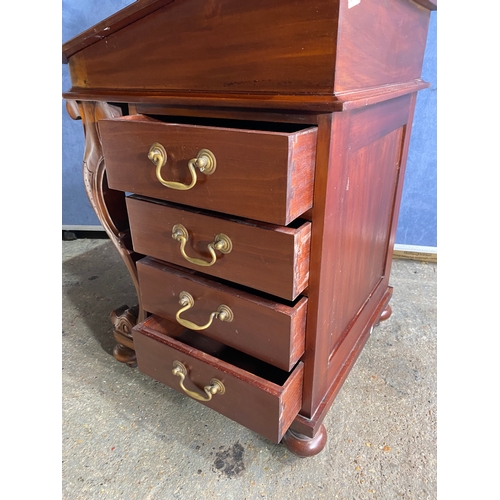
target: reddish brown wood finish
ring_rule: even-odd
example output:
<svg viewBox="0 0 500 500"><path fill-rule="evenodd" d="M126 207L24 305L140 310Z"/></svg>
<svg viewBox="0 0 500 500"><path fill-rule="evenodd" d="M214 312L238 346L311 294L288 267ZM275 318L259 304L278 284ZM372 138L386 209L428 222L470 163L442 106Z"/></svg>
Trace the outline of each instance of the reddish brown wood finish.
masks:
<svg viewBox="0 0 500 500"><path fill-rule="evenodd" d="M368 108L353 117L358 123L353 125L350 121L352 113L344 113L333 117L349 120L336 134L332 127L332 137L337 138L340 150L350 150L348 143L356 144L359 149L368 145L373 141L380 140L382 133L374 131L378 128L378 119L384 117L386 125L381 127L387 136L391 133L388 129L402 127L401 145L394 168L398 168L398 180L393 197L387 201L391 201L392 212L387 229L387 251L385 255L384 274L377 287L359 312L352 320L341 334L342 342L328 357L317 354L314 358L307 355L311 352L308 346L310 342L318 348L320 353L329 351L324 332L316 330L312 332L309 328L316 316L316 299L313 292L317 288L313 284L317 279L313 272L315 253L314 230L312 237L312 245L308 323L306 335L306 345L304 387L312 386L314 391L304 393L304 404L300 414L291 426L293 430L310 437L314 436L329 409L367 339L373 327L387 308L393 289L387 286L392 262L392 254L403 185L402 181L404 177L415 104L416 94L412 94L402 108L407 110L406 120L401 121L402 113L391 101L373 108ZM334 285L341 286L341 281L337 281L335 273L329 275L323 290L331 290ZM353 256L349 257L349 253L344 253L344 265L357 267L356 260L352 258L358 252L354 252ZM334 315L341 304L326 302L325 306L334 306L330 314ZM392 127L387 126L387 115L392 107ZM328 321L335 316L324 315L320 320ZM349 138L348 131L358 131L354 137ZM337 268L337 277L342 275L343 268ZM342 293L342 297L349 301L349 294ZM332 202L335 198L333 194L326 198ZM320 315L322 304L321 300L318 305ZM320 123L319 136L322 137L322 128ZM346 171L334 175L346 175ZM344 161L348 162L348 157L344 157ZM369 132L371 122L372 133ZM348 291L342 287L342 292Z"/></svg>
<svg viewBox="0 0 500 500"><path fill-rule="evenodd" d="M437 0L412 0L416 3L424 7L425 8L430 10L433 11L437 10Z"/></svg>
<svg viewBox="0 0 500 500"><path fill-rule="evenodd" d="M380 322L388 320L391 317L392 313L392 309L390 305L387 305L387 306L381 314L378 321Z"/></svg>
<svg viewBox="0 0 500 500"><path fill-rule="evenodd" d="M394 203L403 186L399 181L403 144L407 137L403 130L411 115L413 103L412 97L405 96L351 112L332 115L319 124L315 200L312 217L313 221L311 263L309 285L309 307L306 340L305 386L314 388L304 397L304 405L301 414L309 419L315 413L361 335L368 319L379 305L387 289L390 269L388 258L396 214Z"/></svg>
<svg viewBox="0 0 500 500"><path fill-rule="evenodd" d="M259 364L252 358L240 356L237 351L231 351L223 345L188 330L175 338L168 336L170 322L152 316L135 327L133 332L139 370L157 380L182 393L179 383L179 378L172 374L173 361L178 360L186 366L189 380L185 384L189 390L197 391L204 395L203 388L214 377L222 381L225 387L225 394L215 395L210 402L200 402L276 443L280 441L284 434L299 411L301 403L303 364L299 363L291 374L271 369L269 365ZM230 361L219 359L226 356ZM260 375L254 375L253 370Z"/></svg>
<svg viewBox="0 0 500 500"><path fill-rule="evenodd" d="M337 11L334 2L323 0L312 2L291 2L287 0L251 0L244 2L228 0L209 2L202 0L184 0L170 3L162 8L74 54L69 60L70 69L73 86L78 88L125 89L139 89L150 88L163 90L265 92L332 92L333 86L335 46L334 41Z"/></svg>
<svg viewBox="0 0 500 500"><path fill-rule="evenodd" d="M147 311L175 322L177 313L181 307L179 303L179 294L183 291L190 293L195 302L194 307L182 314L182 318L200 325L206 324L211 314L222 304L230 307L234 315L233 322L223 322L214 320L211 326L198 334L208 336L284 370L290 371L304 353L307 300L304 296L292 307L277 303L273 301L220 284L201 275L145 258L137 262L143 304Z"/></svg>
<svg viewBox="0 0 500 500"><path fill-rule="evenodd" d="M224 110L239 114L242 110L257 110L263 113L263 117L272 110L280 110L289 113L322 113L359 108L427 88L430 85L419 78L412 81L381 86L368 89L358 89L341 92L331 95L258 94L258 96L247 93L204 93L178 92L113 90L97 89L88 90L84 89L76 89L63 93L63 98L84 101L91 101L100 100L110 102L155 105L165 107L173 106L177 108L184 107L201 108L200 113L206 109L210 109L217 113ZM294 123L316 123L308 120L309 116L304 116L299 120ZM295 122L293 120L276 119L277 122L286 121ZM241 117L245 118L245 111Z"/></svg>
<svg viewBox="0 0 500 500"><path fill-rule="evenodd" d="M121 343L117 343L113 349L113 354L116 360L120 362L124 363L133 368L137 367L136 351L132 349Z"/></svg>
<svg viewBox="0 0 500 500"><path fill-rule="evenodd" d="M308 279L311 223L303 221L297 228L278 226L218 217L136 198L128 198L127 202L133 246L136 252L147 255L246 286L292 301L306 288ZM217 260L210 266L203 266L187 261L180 251L181 243L172 238L172 230L176 224L182 224L188 232L189 238L185 250L186 256L209 262L213 260L207 248L214 240L216 235L223 233L232 241L232 251L227 254L216 251Z"/></svg>
<svg viewBox="0 0 500 500"><path fill-rule="evenodd" d="M376 0L363 0L362 4L349 8L347 2L320 0L305 3L276 0L271 4L263 0L206 2L202 0L166 1L148 2L134 4L67 43L63 48L63 60L69 62L74 90L88 88L105 89L224 92L291 94L323 94L409 81L420 77L426 33L429 20L429 10L409 0L391 0L381 3ZM165 50L165 47L179 47L183 50Z"/></svg>
<svg viewBox="0 0 500 500"><path fill-rule="evenodd" d="M126 8L119 11L70 40L64 44L62 49L63 55L63 63L67 64L70 57L79 51L101 40L160 8L174 1L175 0L137 0Z"/></svg>
<svg viewBox="0 0 500 500"><path fill-rule="evenodd" d="M313 438L297 433L290 428L284 436L282 442L288 449L290 451L296 455L303 458L310 457L315 455L322 451L326 444L327 440L327 434L326 429L322 423Z"/></svg>
<svg viewBox="0 0 500 500"><path fill-rule="evenodd" d="M428 26L430 16L429 11L408 0L361 0L361 3L350 8L348 2L340 2L340 26L337 42L337 57L334 88L336 93L354 89L367 88L410 81L420 78Z"/></svg>
<svg viewBox="0 0 500 500"><path fill-rule="evenodd" d="M288 224L312 206L316 132L314 127L292 133L222 128L166 123L143 116L130 116L119 120L104 120L100 122L100 132L102 136L110 186L115 189L221 212L277 224ZM187 164L202 149L208 149L214 154L217 164L215 172L209 176L197 172L198 181L191 190L181 191L163 186L156 177L156 167L148 158L148 152L152 144L157 142L163 145L168 156L167 162L161 173L165 180L188 184L192 181Z"/></svg>
<svg viewBox="0 0 500 500"><path fill-rule="evenodd" d="M113 353L115 358L119 361L126 364L131 367L136 367L137 365L132 336L132 328L137 323L137 319L139 307L137 306L131 307L124 305L110 313L110 319L114 327L114 337L117 343L114 348Z"/></svg>
<svg viewBox="0 0 500 500"><path fill-rule="evenodd" d="M125 196L123 192L111 189L109 187L100 138L98 122L103 119L121 116L121 108L102 102L82 102L68 101L67 108L69 114L74 120L82 119L85 138L85 150L82 168L84 183L89 200L99 219L104 229L120 254L130 274L139 298L140 296L135 264L137 256L130 247L124 244L124 236L128 229L128 218L125 203ZM135 365L135 356L132 350L133 346L131 335L131 329L137 320L142 321L144 317L144 312L139 299L139 305L131 308L127 306L120 311L120 316L112 313L111 320L114 326L114 336L118 343L114 353L116 359L131 366Z"/></svg>
<svg viewBox="0 0 500 500"><path fill-rule="evenodd" d="M417 90L427 87L420 77L430 10L436 9L436 0L364 0L354 5L338 0L287 1L140 0L64 45L63 56L69 62L73 88L63 96L81 101L69 107L72 115L82 114L87 136L85 181L96 210L128 266L141 298L154 313L175 319L176 283L192 285L197 307L185 312L195 323L203 324L208 310L201 306L205 300L227 301L244 320L245 339L236 342L224 323L201 334L181 329L176 323L154 316L134 328L134 342L124 332L115 330L120 352L135 347L140 369L179 391L179 379L171 374L172 362L179 357L187 364L192 388L202 389L214 375L228 383L228 396L216 396L207 405L276 442L290 429L284 440L291 451L303 457L319 453L327 440L322 422L375 325L391 315L389 275ZM239 228L234 237L240 252L240 235L254 234L243 252L225 255L212 267L195 272L171 250L171 225L164 222L173 214L190 223L189 255L202 256L214 234ZM166 141L170 163L163 168L178 182L186 179L187 163L202 147L214 151L218 168L210 179L199 174L200 181L190 192L174 192L158 184L154 166L146 157L151 143ZM125 211L123 190L170 201L166 204L131 201ZM137 278L136 262L141 252L182 265L184 270L146 260L140 262L141 282ZM289 299L304 294L286 307L283 300L265 298L259 289ZM225 275L213 271L228 264L235 255L240 264ZM275 227L235 220L236 216L289 227ZM121 111L108 103L122 103L132 117L117 118ZM235 287L219 284L210 274L234 281ZM128 312L114 318L123 325L132 325ZM278 124L295 124L292 132L277 132ZM271 251L274 270L270 272L262 266ZM219 124L216 119L240 120L241 126ZM236 350L231 345L269 361L269 365ZM299 215L312 222L309 226L293 222ZM187 206L216 212L196 214ZM130 247L130 222L136 251ZM290 237L294 245L272 238ZM290 286L289 268L297 274ZM138 316L144 319L146 309L141 305ZM108 188L103 155L110 175ZM254 288L241 293L241 285Z"/></svg>
<svg viewBox="0 0 500 500"><path fill-rule="evenodd" d="M299 414L292 424L291 429L295 432L306 436L312 438L320 431L322 422L335 399L349 373L356 361L368 339L374 325L381 312L387 305L392 296L392 287L389 287L383 297L378 306L372 315L366 322L360 336L343 364L339 363L341 368L337 375L325 394L312 417L308 418L301 414Z"/></svg>

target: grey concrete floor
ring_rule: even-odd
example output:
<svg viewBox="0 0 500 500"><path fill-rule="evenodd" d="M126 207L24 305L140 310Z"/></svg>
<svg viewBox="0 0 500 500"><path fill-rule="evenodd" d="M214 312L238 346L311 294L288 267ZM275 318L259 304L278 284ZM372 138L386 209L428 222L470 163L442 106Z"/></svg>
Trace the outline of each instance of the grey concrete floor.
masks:
<svg viewBox="0 0 500 500"><path fill-rule="evenodd" d="M420 499L437 499L436 458L436 264L404 260L394 260L391 279L394 289L392 317L376 328L325 419L329 442L318 456L303 459L294 456L281 445L276 445L224 417L115 360L112 355L113 341L109 313L122 304L136 304L135 291L124 264L109 240L81 239L63 242L62 409L62 498L66 500L109 499L224 499Z"/></svg>

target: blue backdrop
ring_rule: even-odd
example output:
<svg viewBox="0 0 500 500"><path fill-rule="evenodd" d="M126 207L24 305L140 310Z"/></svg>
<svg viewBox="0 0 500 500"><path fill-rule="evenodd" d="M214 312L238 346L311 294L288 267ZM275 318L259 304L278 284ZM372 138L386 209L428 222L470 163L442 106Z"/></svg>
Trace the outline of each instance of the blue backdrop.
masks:
<svg viewBox="0 0 500 500"><path fill-rule="evenodd" d="M437 172L436 149L437 134L436 129L437 70L436 41L437 17L435 10L431 15L431 19L422 75L423 79L430 83L430 87L419 92L417 101L402 201L396 239L396 244L437 247ZM81 121L73 121L68 116L63 101L62 118L62 169L62 201L63 227L95 226L100 224L91 207L84 189L81 173L84 143ZM66 42L73 37L133 2L133 0L62 0L62 42ZM67 65L62 65L63 92L71 87Z"/></svg>

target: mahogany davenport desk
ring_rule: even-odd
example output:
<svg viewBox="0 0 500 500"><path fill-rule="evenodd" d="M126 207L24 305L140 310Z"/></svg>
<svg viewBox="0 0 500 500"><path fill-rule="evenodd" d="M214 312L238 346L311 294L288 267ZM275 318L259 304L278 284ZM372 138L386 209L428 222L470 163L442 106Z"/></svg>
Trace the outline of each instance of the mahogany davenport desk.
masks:
<svg viewBox="0 0 500 500"><path fill-rule="evenodd" d="M436 7L435 0L312 0L305 2L285 0L139 0L63 45L63 61L69 65L73 88L64 94L71 117L83 119L86 146L82 172L89 198L102 224L124 260L137 290L138 305L114 310L115 357L277 443L281 441L299 457L319 453L327 442L323 419L375 325L391 315L389 275L416 94L427 85L420 78L430 13Z"/></svg>

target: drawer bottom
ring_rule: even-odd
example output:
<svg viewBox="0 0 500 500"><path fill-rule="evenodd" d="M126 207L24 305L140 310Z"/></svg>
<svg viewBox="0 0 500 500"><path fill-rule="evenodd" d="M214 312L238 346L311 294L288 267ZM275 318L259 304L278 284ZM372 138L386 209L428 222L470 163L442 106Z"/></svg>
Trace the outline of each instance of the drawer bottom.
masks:
<svg viewBox="0 0 500 500"><path fill-rule="evenodd" d="M190 330L182 329L176 324L155 316L152 316L133 328L134 347L136 351L138 367L141 372L166 385L193 398L275 443L279 443L300 410L302 403L303 363L299 362L291 373L286 372ZM210 391L209 386L218 388ZM215 378L220 385L213 383Z"/></svg>

